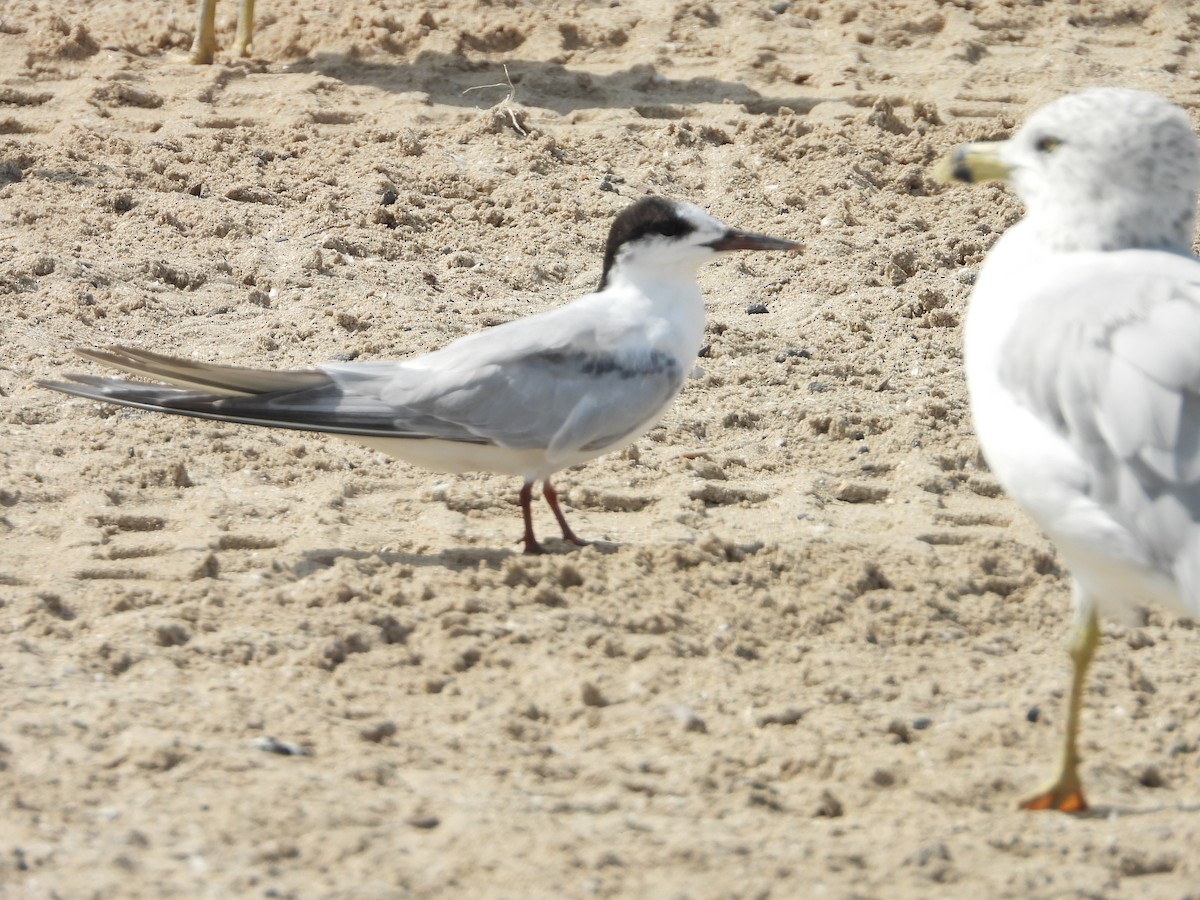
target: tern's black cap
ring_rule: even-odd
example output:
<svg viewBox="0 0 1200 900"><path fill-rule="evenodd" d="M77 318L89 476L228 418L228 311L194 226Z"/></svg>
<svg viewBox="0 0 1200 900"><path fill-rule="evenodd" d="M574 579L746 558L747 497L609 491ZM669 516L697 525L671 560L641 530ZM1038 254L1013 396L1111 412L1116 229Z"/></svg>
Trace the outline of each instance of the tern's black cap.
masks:
<svg viewBox="0 0 1200 900"><path fill-rule="evenodd" d="M696 226L680 214L678 205L667 199L652 196L640 199L620 212L613 221L605 248L602 277L599 286L600 291L607 286L608 274L621 247L630 242L652 234L670 237L682 237L694 231Z"/></svg>

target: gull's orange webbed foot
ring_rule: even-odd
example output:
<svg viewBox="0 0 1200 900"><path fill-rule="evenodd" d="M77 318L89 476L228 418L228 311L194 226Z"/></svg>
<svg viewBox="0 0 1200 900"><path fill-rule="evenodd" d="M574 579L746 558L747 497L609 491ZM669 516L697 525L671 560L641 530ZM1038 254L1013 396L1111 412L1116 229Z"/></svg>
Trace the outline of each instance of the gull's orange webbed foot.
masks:
<svg viewBox="0 0 1200 900"><path fill-rule="evenodd" d="M1020 809L1032 811L1053 810L1069 813L1086 812L1089 808L1079 783L1071 785L1065 784L1054 784L1023 800L1019 804Z"/></svg>

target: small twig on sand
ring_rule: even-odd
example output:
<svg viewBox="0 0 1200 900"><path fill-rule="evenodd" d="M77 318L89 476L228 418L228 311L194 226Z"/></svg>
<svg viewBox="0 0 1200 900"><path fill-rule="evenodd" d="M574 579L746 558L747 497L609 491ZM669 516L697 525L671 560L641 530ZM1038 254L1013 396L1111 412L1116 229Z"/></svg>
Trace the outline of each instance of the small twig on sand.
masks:
<svg viewBox="0 0 1200 900"><path fill-rule="evenodd" d="M349 227L350 223L342 223L338 224L334 224L323 227L315 231L302 235L301 238L306 239L320 234L326 231L341 228Z"/></svg>
<svg viewBox="0 0 1200 900"><path fill-rule="evenodd" d="M508 87L508 94L498 105L508 116L515 130L527 137L527 132L519 123L513 108L517 93L508 71L506 64L502 64L506 80L505 82L470 87L461 92L465 94L477 90L501 87Z"/></svg>

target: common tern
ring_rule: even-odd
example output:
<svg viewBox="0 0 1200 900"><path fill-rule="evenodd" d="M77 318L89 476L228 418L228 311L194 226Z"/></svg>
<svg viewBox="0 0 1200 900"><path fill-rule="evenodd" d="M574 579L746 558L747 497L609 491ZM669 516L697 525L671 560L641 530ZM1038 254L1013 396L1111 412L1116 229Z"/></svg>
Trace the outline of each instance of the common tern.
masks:
<svg viewBox="0 0 1200 900"><path fill-rule="evenodd" d="M1077 744L1085 675L1099 641L1098 612L1127 618L1149 600L1187 617L1200 614L1200 263L1191 253L1200 153L1186 113L1153 93L1107 88L1067 95L1036 112L1008 141L963 145L944 158L938 169L943 180L1006 180L1025 204L1027 214L992 247L975 282L965 323L965 365L973 420L983 454L1000 483L1052 539L1073 577L1075 620L1069 647L1073 670L1061 758L1051 782L1020 805L1029 809L1085 810Z"/></svg>
<svg viewBox="0 0 1200 900"><path fill-rule="evenodd" d="M157 385L86 375L68 375L70 382L40 381L41 386L88 399L161 412L247 424L341 435L407 462L439 472L487 471L520 476L525 553L544 552L533 533L531 495L537 480L567 542L583 544L566 523L550 475L625 445L651 429L673 402L702 346L705 307L695 277L700 265L729 250L795 250L794 242L732 229L691 204L647 196L616 215L606 243L599 288L569 304L458 339L438 351L399 361L322 364L314 369L274 371L211 365L119 346L76 351L88 360L168 384Z"/></svg>

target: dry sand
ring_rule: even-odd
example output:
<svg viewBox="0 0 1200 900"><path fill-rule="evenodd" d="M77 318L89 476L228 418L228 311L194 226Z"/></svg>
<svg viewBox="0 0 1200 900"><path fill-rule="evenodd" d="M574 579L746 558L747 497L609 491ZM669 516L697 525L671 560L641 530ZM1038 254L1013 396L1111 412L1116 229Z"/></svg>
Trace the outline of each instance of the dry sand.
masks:
<svg viewBox="0 0 1200 900"><path fill-rule="evenodd" d="M235 5L221 5L218 64L188 67L191 3L114 0L68 4L7 2L0 10L0 623L0 895L18 897L648 897L1199 896L1198 631L1157 613L1140 631L1109 624L1085 704L1084 777L1098 816L1017 813L1014 802L1050 772L1060 734L1070 587L1050 545L998 488L977 456L962 380L959 327L975 268L1020 207L1002 187L942 189L929 179L929 162L959 140L1005 135L1035 107L1066 90L1106 83L1157 90L1197 113L1198 19L1184 4L893 0L393 4L263 0L253 62L230 59ZM513 478L430 475L339 440L109 409L32 388L32 379L92 370L70 347L118 342L210 360L273 367L411 355L497 322L551 307L591 289L611 215L647 191L695 201L731 224L803 240L803 255L741 255L704 269L711 348L665 421L628 450L562 474L574 527L596 545L522 558Z"/></svg>

